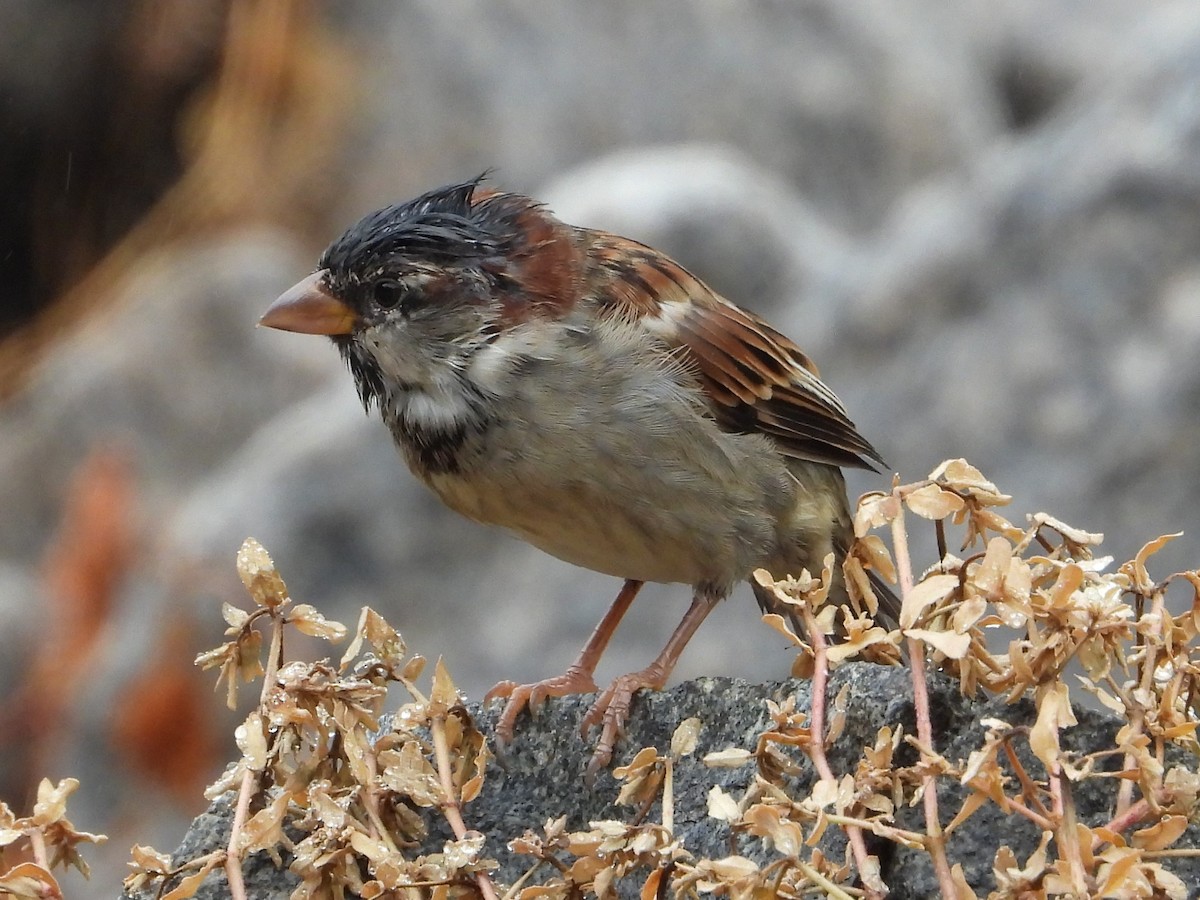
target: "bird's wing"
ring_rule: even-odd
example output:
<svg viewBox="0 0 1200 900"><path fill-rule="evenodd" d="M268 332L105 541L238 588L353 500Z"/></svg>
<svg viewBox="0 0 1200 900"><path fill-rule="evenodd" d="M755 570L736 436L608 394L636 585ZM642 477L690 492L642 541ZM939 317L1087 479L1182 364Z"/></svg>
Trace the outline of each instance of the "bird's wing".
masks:
<svg viewBox="0 0 1200 900"><path fill-rule="evenodd" d="M722 429L739 433L759 432L771 437L786 456L839 466L874 469L873 463L884 464L880 455L856 429L837 397L820 379L815 365L791 340L754 315L725 300L668 257L635 241L599 232L585 232L589 264L600 268L594 301L610 312L645 328L680 353L683 361L698 373L713 416Z"/></svg>

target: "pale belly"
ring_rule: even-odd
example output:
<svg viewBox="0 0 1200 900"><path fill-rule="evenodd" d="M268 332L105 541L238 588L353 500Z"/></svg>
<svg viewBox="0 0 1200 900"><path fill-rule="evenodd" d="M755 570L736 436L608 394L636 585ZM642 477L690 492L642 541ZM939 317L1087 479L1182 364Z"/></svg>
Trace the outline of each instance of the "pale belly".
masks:
<svg viewBox="0 0 1200 900"><path fill-rule="evenodd" d="M504 527L531 544L566 562L621 578L664 583L712 584L727 588L780 555L781 532L791 531L787 521L795 507L796 483L779 459L753 437L721 435L720 440L746 444L730 463L728 446L713 446L709 459L692 444L689 454L673 456L667 445L656 448L661 452L630 458L593 443L572 448L569 463L551 464L534 436L529 436L520 454L487 467L486 474L435 474L425 480L447 505L475 521Z"/></svg>
<svg viewBox="0 0 1200 900"><path fill-rule="evenodd" d="M600 502L583 488L532 492L496 484L465 483L456 478L442 476L431 485L448 506L481 523L502 526L534 546L566 562L617 577L656 582L693 584L730 572L733 552L710 553L712 542L704 539L698 523L690 527L666 508L656 513L643 508L630 509L617 502Z"/></svg>

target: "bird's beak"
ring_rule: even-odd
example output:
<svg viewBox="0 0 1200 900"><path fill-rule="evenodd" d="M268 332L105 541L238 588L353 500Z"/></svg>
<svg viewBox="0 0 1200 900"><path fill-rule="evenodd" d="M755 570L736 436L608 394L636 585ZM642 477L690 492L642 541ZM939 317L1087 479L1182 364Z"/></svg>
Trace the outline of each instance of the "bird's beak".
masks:
<svg viewBox="0 0 1200 900"><path fill-rule="evenodd" d="M351 333L358 322L358 317L354 310L330 292L324 282L327 272L319 270L296 284L273 302L259 321L258 325L287 331L310 334L338 335Z"/></svg>

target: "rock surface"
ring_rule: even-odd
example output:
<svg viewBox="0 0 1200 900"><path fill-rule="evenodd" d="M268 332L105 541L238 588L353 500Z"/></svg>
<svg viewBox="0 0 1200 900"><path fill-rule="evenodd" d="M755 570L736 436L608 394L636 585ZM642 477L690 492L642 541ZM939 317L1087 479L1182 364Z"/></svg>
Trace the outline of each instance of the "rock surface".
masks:
<svg viewBox="0 0 1200 900"><path fill-rule="evenodd" d="M626 740L617 755L626 762L638 748L653 746L667 753L675 727L692 716L703 723L694 755L682 759L675 768L674 797L675 833L683 847L698 858L723 858L735 850L765 865L778 856L757 838L733 838L726 824L707 815L707 795L714 784L739 799L754 778L754 766L715 770L700 763L705 754L734 747L753 749L758 735L770 726L764 701L796 697L798 710L809 709L809 682L793 681L761 685L721 678L706 678L681 684L666 692L640 695L633 709ZM503 768L493 760L480 796L463 810L466 825L486 836L485 854L500 861L495 880L508 886L524 874L533 861L510 851L507 843L531 828L536 834L548 820L566 815L568 830L586 830L591 820L630 820L633 810L613 804L618 789L611 775L604 772L590 791L581 778L592 748L577 736L587 697L548 701L535 721L524 719ZM827 754L836 776L854 772L862 752L883 725L902 723L907 734L915 733L911 683L907 671L855 662L835 672L830 681L830 697L847 687L845 730ZM1000 845L1009 845L1022 865L1038 846L1040 832L1019 815L1006 816L989 803L952 834L946 850L951 863L962 863L967 881L980 897L995 887L991 861ZM961 762L982 742L981 718L997 718L1015 725L1031 726L1037 718L1032 704L965 700L949 680L934 677L930 697L939 752L950 761ZM939 895L929 855L875 839L869 849L878 855L891 900L915 900ZM226 845L232 812L224 798L196 820L174 857L176 864ZM1079 709L1079 725L1064 732L1064 747L1082 754L1110 746L1120 723L1110 716ZM1080 822L1094 826L1109 821L1116 790L1115 780L1094 779L1072 787ZM256 898L287 897L298 881L261 853L246 863L247 880ZM1164 861L1169 871L1190 885L1200 885L1200 860L1184 858ZM938 795L945 822L962 805L963 793L952 779L944 780ZM416 853L438 852L450 834L439 817L429 817L431 836ZM921 809L903 808L896 819L901 827L923 831ZM820 846L839 860L844 846L837 829L831 826ZM1041 778L1041 770L1022 739L1012 742L1028 771ZM805 762L793 796L804 796L814 784L814 771ZM201 897L225 896L224 874L210 876ZM647 872L618 884L620 896L636 897ZM496 714L470 705L471 716L489 733ZM1193 825L1176 846L1193 848L1200 840L1200 827ZM898 765L912 765L916 753L906 746L897 755ZM645 821L661 821L661 805L651 807ZM1167 766L1188 762L1174 757Z"/></svg>

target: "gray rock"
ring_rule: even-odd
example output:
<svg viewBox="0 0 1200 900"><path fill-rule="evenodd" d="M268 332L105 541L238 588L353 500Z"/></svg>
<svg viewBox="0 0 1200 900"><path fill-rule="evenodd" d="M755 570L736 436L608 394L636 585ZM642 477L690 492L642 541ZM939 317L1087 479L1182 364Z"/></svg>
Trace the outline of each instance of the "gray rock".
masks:
<svg viewBox="0 0 1200 900"><path fill-rule="evenodd" d="M756 738L769 724L764 701L796 696L798 710L809 708L810 683L796 681L759 685L729 679L705 678L663 692L638 695L618 757L626 762L636 750L650 745L666 752L675 727L692 716L703 722L695 754L680 761L675 770L674 801L675 833L684 848L697 857L721 858L735 851L766 864L775 853L755 838L733 836L726 824L707 816L707 796L714 783L738 798L753 780L754 766L712 770L699 762L707 753L732 747L753 749ZM633 810L613 804L618 788L610 773L601 773L593 790L584 786L581 775L590 758L591 746L578 738L578 723L587 706L587 697L548 701L535 720L524 719L502 767L493 761L480 796L463 810L467 826L486 835L485 854L499 860L496 881L511 885L532 863L508 849L508 842L531 829L538 834L545 821L566 815L568 830L586 829L591 821L605 819L629 820ZM910 678L906 670L854 663L835 671L829 685L829 697L848 687L845 730L827 756L836 776L854 771L864 746L873 745L880 727L902 723L906 734L916 733ZM994 888L991 861L1000 845L1010 846L1022 864L1036 848L1041 833L1020 815L1004 816L995 807L983 809L953 832L946 849L951 863L962 863L968 882L980 896ZM990 717L1027 727L1037 717L1031 702L1006 705L999 699L973 701L962 698L956 684L936 675L930 681L930 699L938 751L951 760L963 760L982 742L981 718ZM868 849L879 855L882 875L894 900L938 896L930 856L872 837ZM228 798L222 798L197 820L174 855L177 863L226 845L232 815ZM1120 723L1112 716L1079 709L1079 724L1064 733L1064 746L1081 754L1110 747ZM1091 826L1109 821L1116 792L1116 779L1093 779L1072 788L1080 821ZM286 897L297 881L260 853L246 862L247 879L256 897ZM952 778L940 780L939 799L944 825L963 802L963 791ZM1185 858L1164 860L1166 867L1188 884L1200 885L1200 861ZM443 821L430 815L431 834L419 853L437 852L450 834ZM921 809L901 808L896 819L901 827L924 831ZM838 859L844 846L839 830L832 826L820 846ZM795 783L796 797L808 793L816 778L806 761ZM468 711L488 734L496 715L471 704ZM225 889L223 874L210 877L200 897L220 896ZM1043 770L1019 740L1019 757L1035 779ZM1200 839L1200 827L1193 825L1176 846L1193 848ZM621 896L636 896L642 881L634 877L618 886ZM898 751L897 764L912 765L916 752L906 746ZM647 813L646 821L660 821L662 811L656 803ZM1167 765L1189 764L1179 753Z"/></svg>

